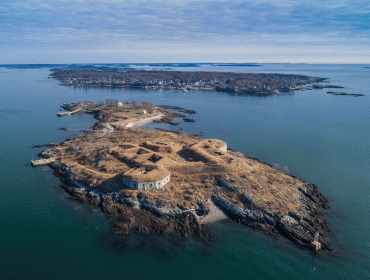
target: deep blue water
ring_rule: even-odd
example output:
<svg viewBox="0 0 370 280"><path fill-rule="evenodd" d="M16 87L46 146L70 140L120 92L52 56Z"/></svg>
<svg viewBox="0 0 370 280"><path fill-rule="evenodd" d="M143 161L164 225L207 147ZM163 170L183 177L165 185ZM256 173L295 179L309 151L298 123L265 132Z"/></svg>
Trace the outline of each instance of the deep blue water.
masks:
<svg viewBox="0 0 370 280"><path fill-rule="evenodd" d="M329 83L345 87L344 92L366 94L362 97L328 95L325 89L298 92L268 97L237 96L213 92L189 91L150 91L94 88L75 88L60 86L57 81L48 79L49 69L0 69L0 127L2 144L0 148L0 193L1 233L0 246L3 257L0 266L2 279L84 278L119 277L135 279L190 279L369 279L370 269L370 191L369 187L370 177L370 117L369 113L370 93L370 71L361 65L265 64L251 67L212 66L175 68L187 71L194 70L300 74L330 78ZM172 237L145 236L132 233L127 236L113 236L109 230L109 221L98 209L71 201L59 186L59 181L48 167L33 169L28 163L43 149L31 149L31 145L62 141L68 136L92 126L95 121L91 116L81 115L57 119L56 114L61 104L85 100L99 101L112 98L123 101L151 101L157 105L169 104L195 110L195 123L181 123L180 127L162 126L171 129L181 129L189 133L202 133L203 137L223 139L229 147L270 163L288 167L291 173L319 186L320 190L330 198L331 209L325 214L334 232L328 235L336 252L315 254L295 246L281 237L268 235L228 221L210 225L216 237L209 245L194 239L182 241ZM58 127L67 127L69 131L59 131Z"/></svg>

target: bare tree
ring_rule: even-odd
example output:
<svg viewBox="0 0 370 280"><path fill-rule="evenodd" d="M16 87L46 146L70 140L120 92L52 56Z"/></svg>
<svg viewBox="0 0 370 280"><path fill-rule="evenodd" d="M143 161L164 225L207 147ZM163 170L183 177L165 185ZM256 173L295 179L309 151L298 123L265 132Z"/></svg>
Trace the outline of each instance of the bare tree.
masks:
<svg viewBox="0 0 370 280"><path fill-rule="evenodd" d="M140 108L140 106L136 100L133 100L132 103L133 107L136 109Z"/></svg>
<svg viewBox="0 0 370 280"><path fill-rule="evenodd" d="M142 103L142 107L149 113L153 113L154 109L155 109L155 105L151 102L143 101Z"/></svg>
<svg viewBox="0 0 370 280"><path fill-rule="evenodd" d="M113 105L117 103L119 101L117 99L113 99L109 98L110 99L106 99L105 102L106 105Z"/></svg>

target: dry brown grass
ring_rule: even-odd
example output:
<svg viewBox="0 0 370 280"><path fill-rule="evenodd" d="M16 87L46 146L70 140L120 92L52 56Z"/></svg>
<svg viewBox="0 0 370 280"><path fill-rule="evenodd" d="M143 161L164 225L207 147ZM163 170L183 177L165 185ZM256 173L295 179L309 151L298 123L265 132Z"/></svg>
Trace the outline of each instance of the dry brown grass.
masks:
<svg viewBox="0 0 370 280"><path fill-rule="evenodd" d="M168 205L179 205L187 208L215 195L214 188L218 190L219 194L242 207L246 206L250 207L250 203L243 198L243 194L247 194L254 207L266 209L272 213L282 213L295 212L299 206L294 197L298 192L300 181L256 160L246 158L240 153L228 150L227 152L220 151L218 147L222 141L216 140L202 140L190 135L158 131L140 128L116 130L109 134L104 135L93 133L64 142L63 145L51 149L63 163L73 171L77 180L88 186L123 192L131 196L138 196L142 195L153 201L158 199L165 200ZM122 174L139 164L161 168L165 168L171 173L171 181L161 190L136 191L125 188L122 183ZM133 108L131 104L126 104L122 107L108 106L104 108L105 113L128 120L139 117L137 109ZM219 178L235 187L231 190L216 184Z"/></svg>

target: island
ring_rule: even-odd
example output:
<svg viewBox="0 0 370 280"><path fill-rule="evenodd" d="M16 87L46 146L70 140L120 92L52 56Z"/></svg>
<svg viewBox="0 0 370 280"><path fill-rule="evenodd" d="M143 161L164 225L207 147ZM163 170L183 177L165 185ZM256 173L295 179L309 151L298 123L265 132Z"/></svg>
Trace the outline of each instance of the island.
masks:
<svg viewBox="0 0 370 280"><path fill-rule="evenodd" d="M308 183L270 165L253 158L247 158L243 154L229 148L226 142L219 139L205 139L179 131L155 130L144 128L143 124L171 116L171 109L177 108L186 114L195 114L195 111L169 106L155 106L152 102L130 103L108 101L100 103L86 101L69 104L63 104L62 108L68 112L91 114L98 120L91 131L85 131L84 135L71 137L58 144L51 144L39 154L40 160L32 162L34 166L48 164L62 181L62 186L71 197L79 202L100 207L113 221L112 230L118 234L127 234L131 229L143 234L155 233L161 235L176 234L186 239L191 233L201 239L206 240L212 236L206 225L219 219L230 219L246 226L273 234L280 234L300 246L312 247L315 234L316 249L333 250L324 236L330 229L323 215L322 209L328 209L328 198L321 194L316 185Z"/></svg>
<svg viewBox="0 0 370 280"><path fill-rule="evenodd" d="M253 95L266 96L284 92L288 92L305 89L320 88L329 87L318 83L328 80L325 78L311 77L302 75L284 74L244 73L218 72L192 71L151 71L130 69L126 68L92 67L87 68L75 67L54 68L49 76L50 77L61 81L63 85L73 86L94 87L129 88L152 89L168 89L172 90L176 89L185 91L192 90L208 90L226 92L241 95ZM328 86L331 88L336 86Z"/></svg>
<svg viewBox="0 0 370 280"><path fill-rule="evenodd" d="M342 92L327 91L327 95L328 94L339 96L348 96L361 97L366 95L363 94L357 94L351 93L353 94Z"/></svg>

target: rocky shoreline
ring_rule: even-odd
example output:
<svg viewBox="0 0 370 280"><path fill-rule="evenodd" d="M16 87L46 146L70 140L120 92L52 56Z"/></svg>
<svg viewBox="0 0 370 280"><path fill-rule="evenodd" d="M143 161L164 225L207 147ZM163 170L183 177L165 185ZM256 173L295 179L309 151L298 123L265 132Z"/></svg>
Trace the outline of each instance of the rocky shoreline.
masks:
<svg viewBox="0 0 370 280"><path fill-rule="evenodd" d="M105 192L90 188L74 180L73 175L69 169L57 161L48 165L54 170L54 174L60 178L62 182L61 187L70 195L71 199L78 201L83 204L87 204L100 207L102 211L112 218L114 232L118 234L128 234L131 229L135 229L138 233L147 234L154 233L165 236L171 234L176 234L185 239L192 233L200 239L210 238L213 236L197 218L206 214L209 210L205 207L200 206L191 211L178 208L172 209L168 207L158 207L154 204L147 201L145 197L137 198L123 195L117 192ZM44 157L41 153L39 157Z"/></svg>
<svg viewBox="0 0 370 280"><path fill-rule="evenodd" d="M324 218L321 209L328 209L328 198L320 193L317 186L302 181L301 193L297 198L301 206L300 215L275 215L259 208L250 200L250 207L243 209L224 198L214 189L214 196L206 203L197 205L191 209L172 208L165 205L147 201L145 196L138 197L127 196L119 192L111 192L88 187L75 180L71 170L57 160L48 165L54 170L54 174L62 180L62 188L70 195L71 199L78 201L83 204L88 204L98 207L112 219L114 234L128 234L131 229L143 234L149 234L153 233L165 236L173 233L184 239L188 238L190 234L194 234L197 238L202 239L212 238L213 234L207 230L205 225L208 221L213 222L226 217L238 223L273 235L279 233L295 244L309 248L315 232L320 232L321 250L333 251L332 247L323 237L324 232L331 232L328 224ZM219 180L218 185L233 191L238 191L237 187L226 181ZM218 212L223 212L223 217L219 217L219 213L210 210L210 205L216 206ZM44 151L38 157L47 158L51 156L48 152Z"/></svg>
<svg viewBox="0 0 370 280"><path fill-rule="evenodd" d="M363 94L356 94L350 93L340 92L328 91L325 93L337 96L348 96L361 97L366 95Z"/></svg>
<svg viewBox="0 0 370 280"><path fill-rule="evenodd" d="M53 159L47 163L61 180L63 189L75 200L98 207L112 219L114 232L118 234L127 234L132 230L145 234L153 233L163 235L174 234L186 239L192 234L202 240L210 238L214 235L206 228L205 224L227 218L244 225L272 234L280 234L297 245L310 248L315 234L320 233L321 250L333 250L330 244L324 239L325 233L331 231L327 222L323 217L322 209L328 209L328 198L321 194L317 187L282 171L255 158L247 158L242 154L227 148L226 142L216 139L205 139L167 131L157 132L147 129L118 128L117 118L110 113L118 110L116 106L100 106L89 102L91 109L84 112L93 114L98 121L91 132L86 132L84 136L68 139L60 144L38 145L33 147L50 147L39 154L40 159ZM152 169L161 158L171 173L170 185L160 189L129 189L122 184L123 169L145 166ZM125 124L141 120L136 118L123 120ZM161 111L161 116L167 115L166 111Z"/></svg>
<svg viewBox="0 0 370 280"><path fill-rule="evenodd" d="M301 246L309 247L312 240L312 236L317 232L323 233L331 231L328 224L321 213L320 208L328 209L328 198L320 193L316 185L305 183L301 178L302 182L301 192L297 199L302 207L299 215L289 214L291 215L273 215L267 211L253 207L252 200L250 209L243 209L218 196L214 200L217 205L233 220L241 224L273 234L279 233L294 243ZM332 251L331 245L321 237L319 240L322 245L322 250L327 250ZM229 184L222 182L227 188L236 188Z"/></svg>

